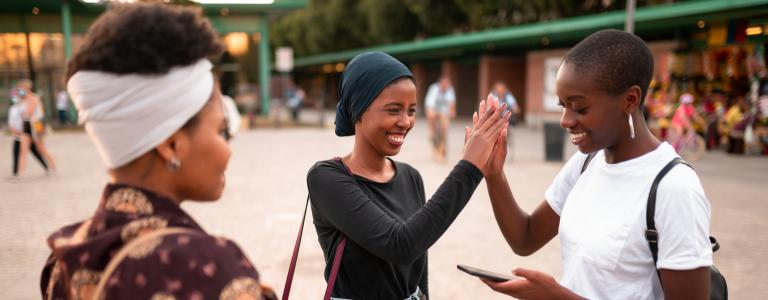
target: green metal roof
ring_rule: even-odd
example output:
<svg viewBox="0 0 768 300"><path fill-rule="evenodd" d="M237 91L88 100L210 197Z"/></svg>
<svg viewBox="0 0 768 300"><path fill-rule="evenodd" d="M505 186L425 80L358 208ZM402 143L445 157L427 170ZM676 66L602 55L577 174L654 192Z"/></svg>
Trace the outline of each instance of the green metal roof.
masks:
<svg viewBox="0 0 768 300"><path fill-rule="evenodd" d="M546 37L550 43L569 40L578 40L599 29L612 28L623 28L625 17L625 11L616 11L592 15L539 23L519 25L500 29L431 38L419 41L398 43L331 53L300 57L295 60L294 65L298 67L315 65L349 60L357 54L368 51L381 51L400 57L415 58L438 54L452 55L467 50L485 49L489 47L517 47L527 49L541 48L541 38ZM692 24L701 19L707 20L734 17L743 18L768 13L768 0L705 0L703 1L692 1L638 8L635 13L636 32L640 33L667 29L684 24Z"/></svg>

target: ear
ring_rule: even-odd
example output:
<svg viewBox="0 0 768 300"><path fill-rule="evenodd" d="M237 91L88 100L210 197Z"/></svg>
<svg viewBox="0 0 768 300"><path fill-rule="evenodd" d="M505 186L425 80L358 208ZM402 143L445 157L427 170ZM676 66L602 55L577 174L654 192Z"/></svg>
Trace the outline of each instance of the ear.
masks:
<svg viewBox="0 0 768 300"><path fill-rule="evenodd" d="M642 91L640 87L636 85L634 85L627 90L624 97L625 103L625 108L627 113L633 113L638 110L642 100Z"/></svg>
<svg viewBox="0 0 768 300"><path fill-rule="evenodd" d="M159 145L155 147L155 150L158 154L165 162L169 162L173 157L180 159L182 153L188 148L189 142L189 138L186 132L184 132L184 129L180 129L173 134Z"/></svg>

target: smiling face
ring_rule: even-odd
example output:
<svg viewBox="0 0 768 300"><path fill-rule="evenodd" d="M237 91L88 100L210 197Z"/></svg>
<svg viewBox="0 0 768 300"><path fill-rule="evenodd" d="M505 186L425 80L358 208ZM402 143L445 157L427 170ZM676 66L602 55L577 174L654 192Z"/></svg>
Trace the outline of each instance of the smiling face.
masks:
<svg viewBox="0 0 768 300"><path fill-rule="evenodd" d="M415 123L415 113L417 101L416 88L413 81L408 78L402 78L385 87L363 114L355 125L355 131L357 136L356 143L361 143L375 152L384 157L398 154L407 134L413 127Z"/></svg>
<svg viewBox="0 0 768 300"><path fill-rule="evenodd" d="M621 106L624 95L612 95L606 91L594 80L593 75L583 71L566 62L560 66L556 79L556 92L563 110L560 125L569 132L571 142L577 146L582 153L589 153L608 148L612 148L623 140L629 138L628 115Z"/></svg>

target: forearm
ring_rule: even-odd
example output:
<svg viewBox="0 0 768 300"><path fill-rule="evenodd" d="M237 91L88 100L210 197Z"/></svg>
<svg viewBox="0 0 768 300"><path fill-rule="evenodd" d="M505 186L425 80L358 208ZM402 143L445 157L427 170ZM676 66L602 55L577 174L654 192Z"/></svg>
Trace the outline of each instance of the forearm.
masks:
<svg viewBox="0 0 768 300"><path fill-rule="evenodd" d="M531 216L522 209L514 198L505 175L503 173L497 176L492 176L486 177L486 183L495 217L498 225L507 242L516 254L526 256L531 254L541 246L536 244L532 234L532 228Z"/></svg>
<svg viewBox="0 0 768 300"><path fill-rule="evenodd" d="M482 173L473 165L466 161L460 161L429 200L425 206L407 220L401 238L401 242L410 242L408 246L403 248L409 249L402 258L406 260L415 259L419 256L438 240L452 223L467 204L482 178Z"/></svg>

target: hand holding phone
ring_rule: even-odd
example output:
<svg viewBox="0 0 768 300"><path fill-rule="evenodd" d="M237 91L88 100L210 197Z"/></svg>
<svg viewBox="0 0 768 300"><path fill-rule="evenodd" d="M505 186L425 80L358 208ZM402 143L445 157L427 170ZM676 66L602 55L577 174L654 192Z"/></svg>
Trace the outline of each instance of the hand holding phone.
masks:
<svg viewBox="0 0 768 300"><path fill-rule="evenodd" d="M516 279L518 278L510 275L501 274L464 265L457 265L458 269L471 275L475 276L495 282L503 282Z"/></svg>

